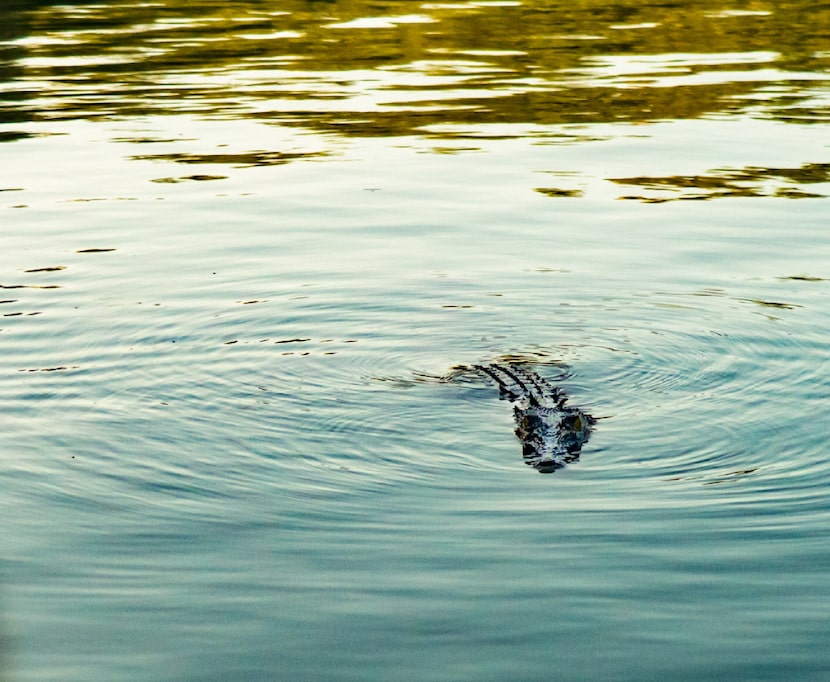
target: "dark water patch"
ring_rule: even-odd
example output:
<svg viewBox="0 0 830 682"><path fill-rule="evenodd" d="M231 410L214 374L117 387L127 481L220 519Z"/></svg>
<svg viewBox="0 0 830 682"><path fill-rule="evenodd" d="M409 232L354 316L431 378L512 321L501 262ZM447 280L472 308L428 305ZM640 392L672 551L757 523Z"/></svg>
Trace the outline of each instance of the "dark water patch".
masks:
<svg viewBox="0 0 830 682"><path fill-rule="evenodd" d="M151 182L163 184L175 184L190 181L212 181L228 179L228 176L218 175L196 174L194 175L177 177L168 177L152 179Z"/></svg>
<svg viewBox="0 0 830 682"><path fill-rule="evenodd" d="M316 158L327 156L325 152L303 153L295 153L272 151L250 151L252 152L213 154L174 153L160 154L136 155L129 157L135 160L166 161L184 164L224 164L239 168L269 166L280 165L300 159Z"/></svg>
<svg viewBox="0 0 830 682"><path fill-rule="evenodd" d="M125 137L115 137L111 139L112 142L117 143L142 144L162 144L184 142L194 142L198 141L198 138L188 137L172 137L168 138L164 137L152 137L148 136L138 137ZM140 156L130 157L133 158L143 158Z"/></svg>
<svg viewBox="0 0 830 682"><path fill-rule="evenodd" d="M63 288L59 285L6 285L0 284L0 289L56 289Z"/></svg>
<svg viewBox="0 0 830 682"><path fill-rule="evenodd" d="M735 177L757 180L784 179L794 183L809 184L830 182L830 163L806 163L797 168L776 168L748 167L740 171L735 171Z"/></svg>
<svg viewBox="0 0 830 682"><path fill-rule="evenodd" d="M683 192L677 196L625 196L620 199L635 199L650 203L678 200L709 199L731 197L754 197L773 196L785 198L820 198L826 195L808 192L795 187L778 187L771 191L762 189L771 181L782 181L804 183L830 183L830 164L807 163L798 168L773 168L747 167L743 169L716 169L705 175L655 177L608 178L612 182L625 185L634 185L658 191ZM693 189L692 193L684 192Z"/></svg>
<svg viewBox="0 0 830 682"><path fill-rule="evenodd" d="M575 189L552 188L534 188L534 191L549 197L557 198L568 197L566 198L580 197L585 193L581 190Z"/></svg>
<svg viewBox="0 0 830 682"><path fill-rule="evenodd" d="M51 266L47 267L37 268L25 270L23 271L26 273L51 272L65 270L67 266Z"/></svg>
<svg viewBox="0 0 830 682"><path fill-rule="evenodd" d="M0 131L0 143L7 142L13 142L15 141L29 138L33 136L32 134L27 132L21 131ZM0 189L0 191L8 191L10 190Z"/></svg>
<svg viewBox="0 0 830 682"><path fill-rule="evenodd" d="M26 372L30 373L35 372L60 372L72 370L81 368L79 365L74 365L72 366L63 366L53 367L39 368L19 369L18 372Z"/></svg>
<svg viewBox="0 0 830 682"><path fill-rule="evenodd" d="M813 192L809 192L795 188L781 188L776 190L774 196L782 198L793 199L808 199L825 198L827 195L817 193Z"/></svg>
<svg viewBox="0 0 830 682"><path fill-rule="evenodd" d="M803 307L802 305L781 302L747 298L739 298L737 300L757 305L762 307L783 310L791 310Z"/></svg>
<svg viewBox="0 0 830 682"><path fill-rule="evenodd" d="M276 345L312 343L325 344L351 344L358 343L358 339L339 339L327 338L314 340L314 339L307 337L292 338L272 340L271 338L263 338L255 340L247 340L241 341L237 339L230 342L223 342L224 345L241 343L243 345L268 343Z"/></svg>
<svg viewBox="0 0 830 682"><path fill-rule="evenodd" d="M434 154L438 154L451 155L469 153L482 153L484 150L478 147L461 147L437 146L431 148Z"/></svg>
<svg viewBox="0 0 830 682"><path fill-rule="evenodd" d="M778 277L779 280L787 280L809 282L818 282L829 281L825 278L817 277L813 276L799 275L797 276L786 276Z"/></svg>
<svg viewBox="0 0 830 682"><path fill-rule="evenodd" d="M779 112L772 112L771 117L784 123L810 125L813 124L825 124L830 123L830 107L788 107Z"/></svg>

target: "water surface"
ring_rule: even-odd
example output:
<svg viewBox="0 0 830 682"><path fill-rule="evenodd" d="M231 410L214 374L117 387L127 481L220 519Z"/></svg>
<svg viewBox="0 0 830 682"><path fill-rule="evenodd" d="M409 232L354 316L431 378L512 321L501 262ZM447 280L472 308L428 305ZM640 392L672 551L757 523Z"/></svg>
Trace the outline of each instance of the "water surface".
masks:
<svg viewBox="0 0 830 682"><path fill-rule="evenodd" d="M827 8L810 3L634 2L167 2L13 3L0 30L0 449L5 526L0 599L0 663L4 680L341 680L668 679L825 680L828 674L828 401L830 394L827 214L830 185ZM491 382L456 368L507 358L528 362L599 421L579 460L547 476L524 465L511 408Z"/></svg>

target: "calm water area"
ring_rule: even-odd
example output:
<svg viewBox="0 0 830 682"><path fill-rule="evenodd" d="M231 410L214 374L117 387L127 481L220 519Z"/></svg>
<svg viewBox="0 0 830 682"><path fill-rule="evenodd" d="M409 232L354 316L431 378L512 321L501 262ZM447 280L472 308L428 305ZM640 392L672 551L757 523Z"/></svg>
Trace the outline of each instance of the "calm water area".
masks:
<svg viewBox="0 0 830 682"><path fill-rule="evenodd" d="M803 0L454 0L68 1L4 0L0 30L0 679L14 682L662 680L829 680L830 658L830 4ZM598 420L577 461L546 475L525 465L511 402L472 365L497 362L528 365Z"/></svg>

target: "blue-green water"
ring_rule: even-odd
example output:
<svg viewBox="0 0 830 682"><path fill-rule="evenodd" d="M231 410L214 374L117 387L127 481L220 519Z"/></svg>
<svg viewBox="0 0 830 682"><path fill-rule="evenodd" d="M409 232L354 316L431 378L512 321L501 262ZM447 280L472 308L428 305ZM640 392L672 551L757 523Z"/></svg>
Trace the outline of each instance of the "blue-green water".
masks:
<svg viewBox="0 0 830 682"><path fill-rule="evenodd" d="M11 680L826 680L830 674L830 452L830 343L828 55L821 31L829 11L807 3L693 4L499 3L176 3L30 4L8 14L0 55L0 483L4 526L0 568L0 678ZM509 356L523 357L599 420L579 460L549 476L524 466L511 408L491 382L452 369Z"/></svg>

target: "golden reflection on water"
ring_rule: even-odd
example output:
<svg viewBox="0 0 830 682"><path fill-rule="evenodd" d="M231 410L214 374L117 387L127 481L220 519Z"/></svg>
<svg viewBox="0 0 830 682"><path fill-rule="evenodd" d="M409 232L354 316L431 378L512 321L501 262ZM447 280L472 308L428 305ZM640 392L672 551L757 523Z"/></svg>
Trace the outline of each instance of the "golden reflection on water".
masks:
<svg viewBox="0 0 830 682"><path fill-rule="evenodd" d="M676 200L692 200L722 197L752 197L773 196L787 198L817 198L825 195L800 189L796 184L819 184L830 183L830 164L805 164L798 168L770 168L750 167L742 169L716 169L705 175L658 177L610 178L610 181L623 185L632 185L664 193L650 196L623 196L622 199L638 199L648 203L655 203Z"/></svg>
<svg viewBox="0 0 830 682"><path fill-rule="evenodd" d="M575 1L411 3L344 0L333 2L114 2L91 5L28 3L30 9L10 14L3 31L4 119L92 118L188 112L207 116L257 118L356 135L401 135L435 124L632 122L695 117L758 109L760 114L789 120L828 121L828 101L820 96L830 58L826 41L830 8L803 0L791 2L619 2Z"/></svg>
<svg viewBox="0 0 830 682"><path fill-rule="evenodd" d="M432 153L451 154L478 150L482 140L532 138L535 144L571 144L597 139L593 124L636 124L694 118L760 118L800 124L826 123L830 118L827 36L830 6L806 2L683 2L599 1L463 2L436 3L339 1L205 2L167 1L87 4L17 3L0 32L0 141L13 141L49 131L26 129L26 123L178 115L218 119L244 119L342 138L416 135L434 142ZM617 178L614 182L649 191L619 197L652 203L680 199L772 196L803 199L824 195L798 185L828 182L826 158L813 158L794 168L726 168L695 175ZM333 149L310 150L300 148L283 150L245 149L232 153L134 154L132 159L241 167L274 165L330 155ZM550 197L581 197L581 188L560 184L535 189ZM158 178L157 182L217 179L223 175L199 173ZM154 137L113 140L132 143L158 142Z"/></svg>

